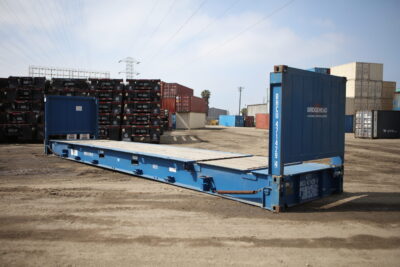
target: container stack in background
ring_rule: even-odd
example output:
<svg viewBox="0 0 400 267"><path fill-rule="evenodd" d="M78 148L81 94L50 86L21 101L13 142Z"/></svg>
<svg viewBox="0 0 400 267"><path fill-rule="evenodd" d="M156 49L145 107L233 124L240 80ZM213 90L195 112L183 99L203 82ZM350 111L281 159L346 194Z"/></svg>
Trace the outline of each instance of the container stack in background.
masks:
<svg viewBox="0 0 400 267"><path fill-rule="evenodd" d="M43 77L10 77L0 79L0 97L1 101L0 110L0 140L5 141L10 141L15 142L36 141L40 140L43 135L43 122L44 118L43 109L43 100L46 84L46 79Z"/></svg>
<svg viewBox="0 0 400 267"><path fill-rule="evenodd" d="M98 115L99 135L99 139L116 140L120 140L121 132L121 119L122 115L123 99L124 87L122 79L89 79L90 92L90 96L93 96L97 98L99 102L98 107Z"/></svg>
<svg viewBox="0 0 400 267"><path fill-rule="evenodd" d="M207 104L204 99L194 96L178 96L176 99L176 129L189 129L204 128L206 123Z"/></svg>
<svg viewBox="0 0 400 267"><path fill-rule="evenodd" d="M383 64L373 63L368 63L355 62L337 66L331 67L331 74L333 75L345 77L347 78L346 91L346 115L353 115L360 110L392 110L393 106L393 99L396 86L396 82L383 81Z"/></svg>
<svg viewBox="0 0 400 267"><path fill-rule="evenodd" d="M393 102L396 86L396 82L383 81L383 64L375 63L352 62L347 64L332 67L330 71L332 75L347 77L346 92L346 133L354 132L354 125L356 125L354 117L358 111L375 110L393 110Z"/></svg>
<svg viewBox="0 0 400 267"><path fill-rule="evenodd" d="M122 141L146 142L159 143L163 128L161 116L161 80L127 80L128 84L125 86L123 107L122 124Z"/></svg>
<svg viewBox="0 0 400 267"><path fill-rule="evenodd" d="M175 114L176 128L181 129L192 129L201 128L205 127L206 119L206 115L208 108L207 104L204 99L194 96L194 90L185 86L181 85L177 83L171 83L161 82L162 92L162 104L161 106L163 110L167 110L171 114Z"/></svg>
<svg viewBox="0 0 400 267"><path fill-rule="evenodd" d="M212 107L208 109L207 119L207 123L210 125L218 125L219 116L222 115L228 115L228 111L226 110L216 108Z"/></svg>
<svg viewBox="0 0 400 267"><path fill-rule="evenodd" d="M219 124L220 126L231 127L244 127L244 118L243 116L235 115L220 115L219 118Z"/></svg>
<svg viewBox="0 0 400 267"><path fill-rule="evenodd" d="M162 109L167 110L171 113L175 113L176 111L176 98L184 97L189 96L193 96L194 94L194 90L185 86L181 85L177 83L171 83L161 82L161 86L162 106L161 104Z"/></svg>

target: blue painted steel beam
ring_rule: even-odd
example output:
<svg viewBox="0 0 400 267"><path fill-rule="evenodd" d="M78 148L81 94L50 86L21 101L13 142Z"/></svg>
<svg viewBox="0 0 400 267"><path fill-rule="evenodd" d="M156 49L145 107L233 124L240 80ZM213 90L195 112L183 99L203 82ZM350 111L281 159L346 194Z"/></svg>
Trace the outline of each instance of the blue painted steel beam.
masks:
<svg viewBox="0 0 400 267"><path fill-rule="evenodd" d="M329 165L312 163L308 163L286 166L284 170L284 175L280 177L270 175L268 169L248 170L237 170L216 166L207 165L207 161L194 161L188 162L155 155L136 153L118 149L107 149L64 142L60 140L51 140L50 145L53 154L71 160L133 175L194 190L235 200L249 204L259 206L269 210L278 212L286 208L332 194L341 192L342 178L342 172L340 167L333 168ZM220 191L230 192L236 191L231 194L227 193L219 194ZM246 191L254 191L253 195L244 192Z"/></svg>

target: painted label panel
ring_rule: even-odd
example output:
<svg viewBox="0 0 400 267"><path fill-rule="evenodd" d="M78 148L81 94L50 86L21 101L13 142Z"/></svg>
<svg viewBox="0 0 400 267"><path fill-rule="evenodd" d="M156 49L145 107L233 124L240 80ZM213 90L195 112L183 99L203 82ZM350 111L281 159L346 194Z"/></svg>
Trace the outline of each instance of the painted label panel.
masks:
<svg viewBox="0 0 400 267"><path fill-rule="evenodd" d="M313 199L319 196L319 180L317 175L312 173L308 173L310 174L303 175L300 177L299 192L299 197L301 202Z"/></svg>
<svg viewBox="0 0 400 267"><path fill-rule="evenodd" d="M271 88L272 90L272 94L273 100L271 105L272 113L272 118L271 123L272 125L270 135L270 154L269 156L270 160L270 164L271 173L275 175L281 175L283 170L283 165L281 161L281 127L282 123L281 118L281 98L282 88L279 86L275 86Z"/></svg>

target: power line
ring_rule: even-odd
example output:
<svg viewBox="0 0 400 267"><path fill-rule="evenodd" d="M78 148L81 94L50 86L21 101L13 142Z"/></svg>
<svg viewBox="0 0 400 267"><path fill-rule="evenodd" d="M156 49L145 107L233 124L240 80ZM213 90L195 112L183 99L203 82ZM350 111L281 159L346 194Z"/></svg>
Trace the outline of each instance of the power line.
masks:
<svg viewBox="0 0 400 267"><path fill-rule="evenodd" d="M229 6L221 13L217 16L219 17L222 17L226 15L240 0L238 0L234 2ZM193 36L196 36L200 34L210 27L212 24L216 23L216 20L213 20L203 28L197 33Z"/></svg>
<svg viewBox="0 0 400 267"><path fill-rule="evenodd" d="M158 30L162 23L163 23L170 13L172 9L176 3L177 0L173 0L170 6L165 14L156 27L152 32L148 38L147 37L146 41L151 40L151 39ZM141 48L143 48L144 45L146 45L146 42L144 42Z"/></svg>
<svg viewBox="0 0 400 267"><path fill-rule="evenodd" d="M230 5L219 14L218 15L217 17L222 17L226 15L240 0L237 0ZM207 29L212 25L216 23L216 20L213 20L209 23L194 35L191 37L194 38L199 35ZM174 55L178 52L175 52L170 55Z"/></svg>
<svg viewBox="0 0 400 267"><path fill-rule="evenodd" d="M67 49L67 55L72 55L73 50L74 51L70 35L71 17L72 19L71 13L70 15L71 10L69 10L69 6L68 4L72 1L66 1L66 4L64 9L65 10L61 9L61 5L55 5L55 6L58 10L59 14L65 14L66 12L66 15L62 16L62 20L60 20L62 28L61 28L64 33L62 36L65 39L69 49L69 52ZM76 57L71 57L71 56L67 58L70 59L77 66L77 62ZM69 19L69 21L66 20ZM52 14L51 10L50 11ZM59 20L54 20L57 21Z"/></svg>
<svg viewBox="0 0 400 267"><path fill-rule="evenodd" d="M234 37L229 38L222 42L220 44L209 50L202 56L196 58L189 62L185 63L182 67L185 67L189 65L203 57L204 57L221 48L240 37L243 34L259 24L265 20L271 17L280 11L287 7L295 1L296 0L290 0L280 7L272 11L272 12L253 23L248 26L244 29L233 36Z"/></svg>
<svg viewBox="0 0 400 267"><path fill-rule="evenodd" d="M200 10L207 0L203 0L197 8L185 21L178 29L175 33L171 35L169 39L165 42L164 43L156 53L154 53L150 60L153 60L158 54L160 52L164 49L166 45L174 39L180 32L190 21Z"/></svg>
<svg viewBox="0 0 400 267"><path fill-rule="evenodd" d="M18 53L13 53L20 55L21 53L25 55L24 56L33 62L36 60L40 59L43 60L44 58L44 52L41 56L41 58L39 58L37 54L35 54L35 58L33 58L31 53L27 52L26 53L27 49L24 49L26 48L19 45L22 43L23 43L23 41L18 31L14 31L13 34L16 40L17 38L16 42L13 42L13 48L18 48L16 49L20 52ZM8 10L11 15L16 19L18 24L21 25L23 25L23 23L21 19L17 14L10 6L7 1L0 1L0 4L4 4ZM11 44L12 43L8 41L7 44Z"/></svg>
<svg viewBox="0 0 400 267"><path fill-rule="evenodd" d="M154 1L154 3L152 7L146 17L145 20L144 20L139 28L139 37L141 36L144 30L143 30L145 25L146 25L149 18L154 11L159 2L160 1ZM141 38L137 38L138 40L142 42L143 39ZM144 44L138 49L138 50L142 49L142 48ZM136 47L138 42L136 43L135 44Z"/></svg>
<svg viewBox="0 0 400 267"><path fill-rule="evenodd" d="M39 5L35 4L34 9L31 10L35 12L35 16L40 18L33 18L35 19L39 22L41 27L42 27L41 31L46 33L47 37L47 39L51 42L53 46L57 51L62 58L66 59L66 55L65 54L59 46L60 42L60 40L57 36L57 32L55 35L52 30L47 29L46 25L45 24L51 17L55 24L58 20L57 21L54 17L54 13L49 10L49 5L43 4L43 2L39 1L35 2L40 5L39 10L40 14L38 14L37 9L38 11L38 6ZM65 35L59 33L59 29L57 27L56 29L58 33L58 36L63 36ZM45 20L44 22L43 18L47 18L46 22ZM52 61L51 57L49 60Z"/></svg>

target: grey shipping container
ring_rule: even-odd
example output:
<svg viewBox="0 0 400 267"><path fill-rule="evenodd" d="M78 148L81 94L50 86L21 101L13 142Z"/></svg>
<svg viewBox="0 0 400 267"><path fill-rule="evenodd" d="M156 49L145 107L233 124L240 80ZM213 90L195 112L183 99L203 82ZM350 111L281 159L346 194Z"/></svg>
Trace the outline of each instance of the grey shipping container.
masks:
<svg viewBox="0 0 400 267"><path fill-rule="evenodd" d="M355 132L355 138L400 138L400 111L367 110L365 111L359 111L356 113Z"/></svg>
<svg viewBox="0 0 400 267"><path fill-rule="evenodd" d="M226 110L215 108L211 107L210 109L209 107L207 119L210 120L218 120L220 115L227 115L228 113L228 111Z"/></svg>

